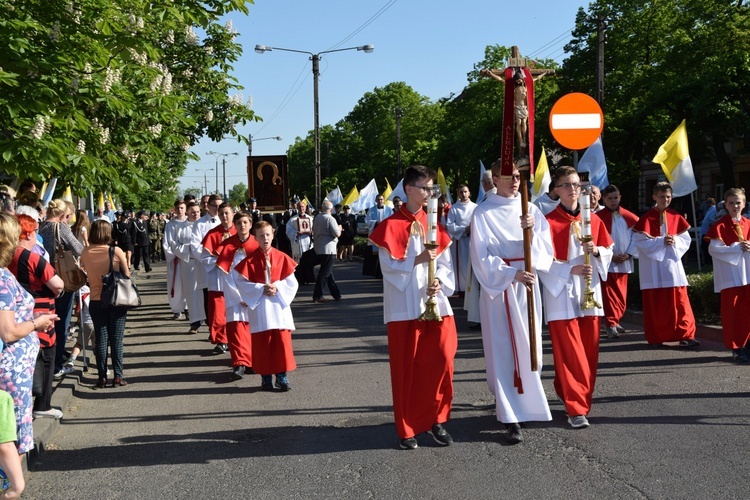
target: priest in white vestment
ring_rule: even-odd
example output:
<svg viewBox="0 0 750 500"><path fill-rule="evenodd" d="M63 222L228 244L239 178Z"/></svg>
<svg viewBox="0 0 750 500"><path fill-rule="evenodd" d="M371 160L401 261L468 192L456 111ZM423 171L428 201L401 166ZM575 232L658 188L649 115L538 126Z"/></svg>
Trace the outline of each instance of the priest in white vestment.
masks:
<svg viewBox="0 0 750 500"><path fill-rule="evenodd" d="M469 263L470 257L469 253L471 224L471 217L477 205L470 200L470 191L467 185L461 185L458 189L458 199L451 207L448 213L446 224L446 229L453 241L453 243L450 248L454 267L454 273L456 277L457 289L455 290L461 294L466 291L469 277Z"/></svg>
<svg viewBox="0 0 750 500"><path fill-rule="evenodd" d="M303 254L312 248L312 224L313 220L311 216L307 214L307 205L305 201L299 201L297 204L298 213L289 219L286 225L286 234L290 241L292 249L292 256L295 261L299 262Z"/></svg>

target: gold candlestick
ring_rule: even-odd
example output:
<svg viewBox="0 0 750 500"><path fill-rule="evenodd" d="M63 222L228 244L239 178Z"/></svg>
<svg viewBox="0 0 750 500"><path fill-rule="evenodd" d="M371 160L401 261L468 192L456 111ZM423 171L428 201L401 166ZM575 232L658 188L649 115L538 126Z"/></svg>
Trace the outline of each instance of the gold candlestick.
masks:
<svg viewBox="0 0 750 500"><path fill-rule="evenodd" d="M420 321L435 321L442 322L442 318L438 311L436 296L430 296L425 303L425 312L419 317ZM428 286L431 286L435 279L436 268L436 264L435 260L431 260L428 265ZM429 249L434 249L438 247L438 244L426 243L425 247Z"/></svg>
<svg viewBox="0 0 750 500"><path fill-rule="evenodd" d="M591 275L585 278L585 286L583 298L581 305L583 310L586 310L603 307L598 303L594 297L594 292L591 287L592 279ZM584 265L591 266L591 255L588 253L584 253ZM592 241L593 237L590 235L580 236L580 242L585 243Z"/></svg>

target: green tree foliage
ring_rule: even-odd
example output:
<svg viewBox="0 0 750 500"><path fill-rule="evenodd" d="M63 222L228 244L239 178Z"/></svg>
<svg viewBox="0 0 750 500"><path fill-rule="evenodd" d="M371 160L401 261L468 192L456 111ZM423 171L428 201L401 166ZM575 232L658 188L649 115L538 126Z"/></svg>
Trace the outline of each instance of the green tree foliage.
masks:
<svg viewBox="0 0 750 500"><path fill-rule="evenodd" d="M636 178L639 174L639 160L651 160L659 146L683 119L687 119L692 160L697 165L706 153L717 156L726 188L735 185L733 159L725 152L724 143L732 138L746 135L750 130L750 20L748 5L736 0L678 0L670 1L599 0L591 4L588 12L579 11L572 41L566 48L571 54L564 64L561 85L566 91L577 90L594 95L594 86L597 18L606 23L605 74L605 95L603 108L605 113L605 144L612 180Z"/></svg>
<svg viewBox="0 0 750 500"><path fill-rule="evenodd" d="M403 82L396 82L366 93L348 115L333 127L329 125L320 128L322 191L326 191L338 184L346 191L356 184L361 187L374 177L380 188L384 189L386 177L392 184L398 183L397 166L396 110L401 109L401 159L404 167L412 163L434 164L438 142L438 127L442 119L442 106L419 94ZM301 195L314 193L314 142L312 130L305 139L298 138L289 153L291 192Z"/></svg>
<svg viewBox="0 0 750 500"><path fill-rule="evenodd" d="M246 184L242 183L238 183L232 187L229 191L228 196L228 201L234 206L238 206L241 204L246 202L248 198L248 188Z"/></svg>
<svg viewBox="0 0 750 500"><path fill-rule="evenodd" d="M228 73L242 52L230 23L220 24L218 18L234 11L247 14L249 0L166 1L126 0L81 0L50 2L43 0L0 0L0 47L0 168L9 174L39 181L58 176L60 186L70 185L81 194L85 188L112 192L133 205L165 205L175 194L175 180L184 171L190 146L203 135L216 140L233 133L236 125L256 118L236 92L241 88Z"/></svg>

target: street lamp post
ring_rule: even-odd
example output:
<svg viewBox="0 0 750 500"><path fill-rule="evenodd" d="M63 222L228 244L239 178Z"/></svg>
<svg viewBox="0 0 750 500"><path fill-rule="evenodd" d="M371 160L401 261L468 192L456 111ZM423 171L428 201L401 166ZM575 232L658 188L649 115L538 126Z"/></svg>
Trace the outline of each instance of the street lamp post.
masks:
<svg viewBox="0 0 750 500"><path fill-rule="evenodd" d="M226 181L226 156L236 156L240 153L235 152L233 153L221 153L210 151L206 154L216 156L217 174L217 191L218 189L218 157L220 156L224 157L222 160L222 165L223 187L223 199L227 200Z"/></svg>
<svg viewBox="0 0 750 500"><path fill-rule="evenodd" d="M248 136L248 156L252 156L252 143L257 141L273 139L273 140L280 141L284 139L280 136L276 136L259 138L254 138L251 133Z"/></svg>
<svg viewBox="0 0 750 500"><path fill-rule="evenodd" d="M305 51L260 45L256 45L255 51L260 54L269 51L276 50L308 54L312 62L312 68L314 80L314 134L315 156L315 200L316 208L320 206L321 196L321 173L320 150L319 125L319 95L318 91L319 69L320 56L324 54L349 50L363 51L370 54L375 48L371 43L367 45L324 51L316 53Z"/></svg>
<svg viewBox="0 0 750 500"><path fill-rule="evenodd" d="M207 172L215 170L213 168L205 169L200 169L196 168L197 171L205 173L204 174L204 185L203 194L208 194L207 181L207 175L206 177Z"/></svg>

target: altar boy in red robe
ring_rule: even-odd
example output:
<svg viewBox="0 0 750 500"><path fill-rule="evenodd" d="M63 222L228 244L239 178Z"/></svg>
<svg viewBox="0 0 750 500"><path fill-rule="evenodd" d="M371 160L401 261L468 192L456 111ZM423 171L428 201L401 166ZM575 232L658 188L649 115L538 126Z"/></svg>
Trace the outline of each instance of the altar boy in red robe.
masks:
<svg viewBox="0 0 750 500"><path fill-rule="evenodd" d="M694 316L687 292L688 282L681 259L690 247L691 239L688 230L690 226L686 219L676 211L668 208L672 200L672 186L667 182L659 182L654 186L653 197L656 206L642 216L634 227L634 243L638 250L640 286L642 291L644 319L644 334L649 345L658 346L664 342L679 341L681 347L694 348L701 344L695 339L696 326Z"/></svg>
<svg viewBox="0 0 750 500"><path fill-rule="evenodd" d="M237 233L221 242L218 249L218 254L216 265L222 273L226 315L226 331L232 363L232 378L236 380L242 378L246 372L250 372L252 365L252 359L251 340L248 319L248 309L242 298L236 285L238 275L234 269L237 264L244 259L258 248L257 242L251 235L252 216L248 211L243 210L236 213L232 219Z"/></svg>
<svg viewBox="0 0 750 500"><path fill-rule="evenodd" d="M452 294L455 286L452 262L449 251L450 237L440 224L437 228L437 248L426 249L424 236L427 232L427 215L422 208L428 203L436 176L435 172L424 166L418 165L407 168L403 181L407 201L398 212L383 220L370 234L370 241L379 248L378 254L383 276L384 321L387 325L388 344L395 422L401 449L418 449L417 435L428 431L439 445L448 446L454 441L442 424L448 421L452 405L454 360L457 349L457 334L452 310L447 297ZM442 321L420 320L420 316L425 310L425 303L430 296L435 296ZM428 265L431 260L436 260L435 279L428 283Z"/></svg>
<svg viewBox="0 0 750 500"><path fill-rule="evenodd" d="M632 229L638 221L638 216L620 206L621 196L618 188L614 185L609 185L602 190L601 195L605 206L594 214L601 219L614 242L613 255L609 268L606 281L602 281L603 301L607 338L616 338L625 331L619 323L626 310L627 300L628 275L634 272L634 257L637 253L632 236Z"/></svg>
<svg viewBox="0 0 750 500"><path fill-rule="evenodd" d="M254 371L262 376L261 390L272 391L272 374L276 375L275 387L281 391L288 391L291 387L287 378L287 373L295 369L296 365L292 348L291 332L295 329L291 308L291 304L299 287L294 272L297 263L284 253L272 247L274 232L272 227L267 221L260 221L253 224L252 233L259 246L234 268L240 277L235 282L247 307L251 334Z"/></svg>
<svg viewBox="0 0 750 500"><path fill-rule="evenodd" d="M565 405L571 427L581 429L589 426L588 415L591 408L598 366L600 318L605 313L601 307L583 309L582 302L586 289L586 279L590 278L595 301L601 305L602 299L600 283L605 280L612 255L613 242L600 219L593 215L590 219L592 241L582 242L583 223L579 201L581 186L579 175L571 166L561 166L555 172L553 180L555 193L559 196L560 204L546 216L549 223L554 249L554 261L548 271L539 270L539 276L543 285L544 311L552 342L555 374L554 385L557 394ZM585 264L585 254L589 254L589 264Z"/></svg>

